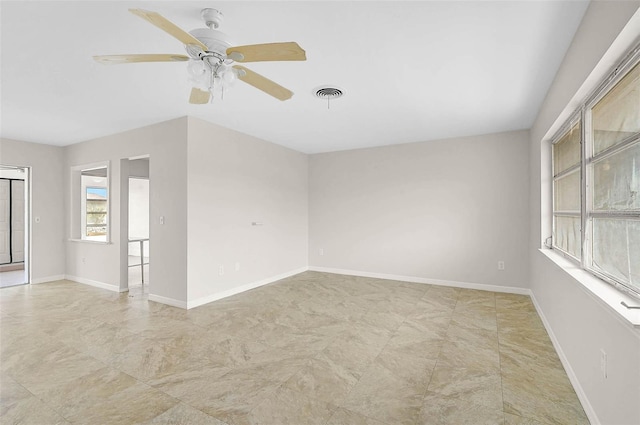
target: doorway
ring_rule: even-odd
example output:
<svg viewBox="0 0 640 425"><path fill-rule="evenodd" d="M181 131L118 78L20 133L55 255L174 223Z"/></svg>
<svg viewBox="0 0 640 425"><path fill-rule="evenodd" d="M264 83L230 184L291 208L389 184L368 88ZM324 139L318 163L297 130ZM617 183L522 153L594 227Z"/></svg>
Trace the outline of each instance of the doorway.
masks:
<svg viewBox="0 0 640 425"><path fill-rule="evenodd" d="M141 295L148 294L150 279L150 243L149 220L149 157L145 158L130 159L128 166L129 171L128 186L128 254L127 258L128 272L128 286L130 295L137 293Z"/></svg>
<svg viewBox="0 0 640 425"><path fill-rule="evenodd" d="M0 287L5 287L25 284L29 283L29 221L28 217L29 183L29 169L25 167L17 167L0 165Z"/></svg>

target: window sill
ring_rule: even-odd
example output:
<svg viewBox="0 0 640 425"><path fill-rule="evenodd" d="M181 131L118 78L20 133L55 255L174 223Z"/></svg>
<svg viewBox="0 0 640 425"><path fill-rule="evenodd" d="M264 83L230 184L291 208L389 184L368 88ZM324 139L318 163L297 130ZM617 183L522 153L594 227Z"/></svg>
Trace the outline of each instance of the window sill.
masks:
<svg viewBox="0 0 640 425"><path fill-rule="evenodd" d="M640 301L627 295L595 276L584 270L560 254L550 249L544 248L538 250L544 255L575 279L586 291L608 307L619 317L629 324L636 328L640 328L640 309L628 309L620 303L624 301L627 305L636 306L640 306Z"/></svg>
<svg viewBox="0 0 640 425"><path fill-rule="evenodd" d="M76 242L93 244L104 245L108 245L112 243L109 241L99 241L83 239L77 239L71 238L67 240L71 242Z"/></svg>

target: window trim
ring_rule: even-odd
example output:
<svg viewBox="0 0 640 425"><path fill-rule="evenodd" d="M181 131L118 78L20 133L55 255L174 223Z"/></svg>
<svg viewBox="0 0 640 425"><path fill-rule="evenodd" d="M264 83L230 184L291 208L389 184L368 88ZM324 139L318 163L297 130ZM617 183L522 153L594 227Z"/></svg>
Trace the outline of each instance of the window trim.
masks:
<svg viewBox="0 0 640 425"><path fill-rule="evenodd" d="M592 185L593 171L593 164L612 156L635 144L640 142L640 132L632 135L593 156L592 123L592 108L603 98L636 66L640 66L640 44L636 44L631 50L590 94L579 105L566 121L554 134L550 140L551 150L551 225L552 235L556 235L556 216L578 216L572 212L556 211L555 184L556 180L573 172L579 167L581 176L580 183L580 216L581 220L580 237L580 260L555 245L555 237L551 241L551 249L577 265L583 270L598 278L634 299L640 299L640 290L626 285L604 271L597 270L590 266L592 258L592 250L588 249L588 245L592 240L592 231L591 227L592 219L601 217L612 218L620 217L640 220L640 211L593 211L593 195L587 188ZM553 154L553 146L559 142L577 123L580 123L580 151L581 159L579 163L564 170L556 175Z"/></svg>
<svg viewBox="0 0 640 425"><path fill-rule="evenodd" d="M111 173L110 160L96 162L73 166L70 167L70 229L69 241L98 244L111 244L111 190L110 177ZM105 240L97 240L87 239L82 233L86 233L82 227L82 213L86 215L86 211L82 211L82 208L77 208L81 203L81 199L84 195L82 188L81 177L83 171L93 170L100 168L106 168L106 185L107 193L106 208L107 212L106 225L106 236Z"/></svg>

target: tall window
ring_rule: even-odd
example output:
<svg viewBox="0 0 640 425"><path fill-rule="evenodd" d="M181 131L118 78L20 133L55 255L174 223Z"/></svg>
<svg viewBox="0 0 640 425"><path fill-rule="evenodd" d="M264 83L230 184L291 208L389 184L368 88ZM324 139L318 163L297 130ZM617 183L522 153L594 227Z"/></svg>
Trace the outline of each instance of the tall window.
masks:
<svg viewBox="0 0 640 425"><path fill-rule="evenodd" d="M81 201L81 239L107 242L108 211L107 167L101 167L93 169L86 169L81 171L81 183L83 198Z"/></svg>
<svg viewBox="0 0 640 425"><path fill-rule="evenodd" d="M99 163L88 164L71 167L71 172L70 221L70 239L76 241L84 240L88 241L109 243L109 206L110 202L109 179L109 164L107 160Z"/></svg>
<svg viewBox="0 0 640 425"><path fill-rule="evenodd" d="M106 237L107 231L107 191L105 187L86 187L86 207L85 211L86 217L86 223L85 234L89 237Z"/></svg>
<svg viewBox="0 0 640 425"><path fill-rule="evenodd" d="M580 263L582 267L608 282L640 297L640 45L631 57L617 69L617 74L594 95L585 104L554 141L552 152L554 192L553 213L553 246Z"/></svg>

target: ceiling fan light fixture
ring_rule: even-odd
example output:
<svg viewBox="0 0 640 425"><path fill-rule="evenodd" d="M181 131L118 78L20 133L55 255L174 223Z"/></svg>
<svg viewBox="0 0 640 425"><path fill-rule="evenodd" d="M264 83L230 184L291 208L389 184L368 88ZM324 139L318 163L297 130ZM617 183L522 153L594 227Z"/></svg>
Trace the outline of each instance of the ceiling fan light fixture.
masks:
<svg viewBox="0 0 640 425"><path fill-rule="evenodd" d="M207 8L200 11L207 27L187 32L156 12L140 9L128 9L131 13L147 21L182 43L188 55L162 54L134 54L93 56L94 60L104 64L150 62L167 62L188 61L187 73L193 85L189 101L193 104L203 104L213 100L219 92L221 99L224 95L224 89L239 80L281 101L289 99L293 96L293 92L263 76L239 65L233 65L234 62L291 61L306 61L306 52L294 41L287 42L255 44L232 47L232 43L226 34L216 29L222 24L223 16L217 9Z"/></svg>

